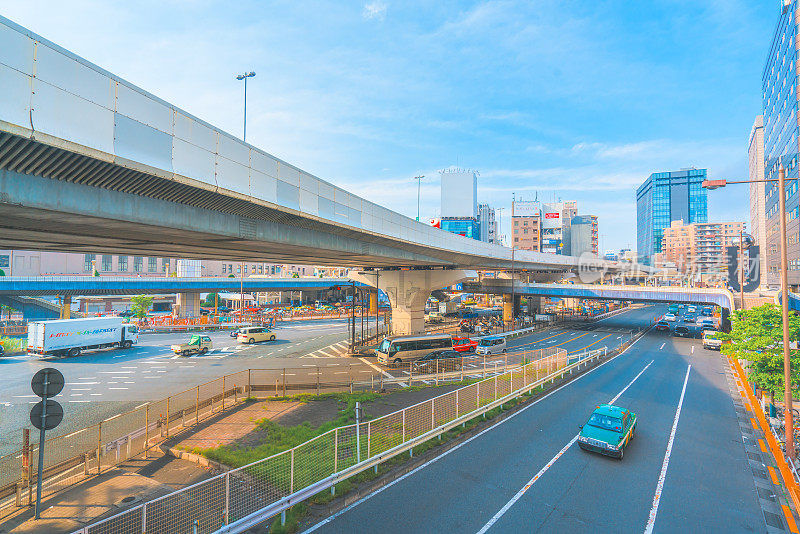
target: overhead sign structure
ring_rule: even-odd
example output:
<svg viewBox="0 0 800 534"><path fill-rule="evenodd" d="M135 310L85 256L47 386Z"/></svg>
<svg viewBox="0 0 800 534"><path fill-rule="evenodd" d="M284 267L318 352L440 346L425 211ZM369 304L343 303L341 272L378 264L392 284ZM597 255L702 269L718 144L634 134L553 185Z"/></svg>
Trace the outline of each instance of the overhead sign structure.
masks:
<svg viewBox="0 0 800 534"><path fill-rule="evenodd" d="M45 442L45 430L51 430L59 425L63 418L63 409L58 402L50 399L60 393L63 389L65 382L63 374L55 368L45 368L38 371L31 380L31 386L34 393L43 399L32 408L30 415L30 420L34 427L40 430L38 461L37 492L35 512L35 520L40 517Z"/></svg>

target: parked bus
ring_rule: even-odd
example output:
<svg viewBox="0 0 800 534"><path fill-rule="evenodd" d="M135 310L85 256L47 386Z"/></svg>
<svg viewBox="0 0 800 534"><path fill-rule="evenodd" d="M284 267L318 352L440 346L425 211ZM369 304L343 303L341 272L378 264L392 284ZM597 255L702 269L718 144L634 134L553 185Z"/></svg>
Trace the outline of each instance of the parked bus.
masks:
<svg viewBox="0 0 800 534"><path fill-rule="evenodd" d="M387 365L391 364L397 366L405 362L411 362L437 349L447 349L452 348L452 337L448 334L441 334L437 335L401 336L384 338L376 350L377 359L380 364Z"/></svg>

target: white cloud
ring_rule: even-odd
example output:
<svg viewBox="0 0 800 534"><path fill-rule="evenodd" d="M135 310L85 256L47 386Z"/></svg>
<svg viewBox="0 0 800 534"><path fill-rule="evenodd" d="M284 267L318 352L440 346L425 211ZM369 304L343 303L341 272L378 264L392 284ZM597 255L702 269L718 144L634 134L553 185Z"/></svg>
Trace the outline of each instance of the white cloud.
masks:
<svg viewBox="0 0 800 534"><path fill-rule="evenodd" d="M377 20L382 21L385 19L387 10L388 7L386 3L379 1L373 1L365 4L363 8L362 15L365 19L370 20Z"/></svg>

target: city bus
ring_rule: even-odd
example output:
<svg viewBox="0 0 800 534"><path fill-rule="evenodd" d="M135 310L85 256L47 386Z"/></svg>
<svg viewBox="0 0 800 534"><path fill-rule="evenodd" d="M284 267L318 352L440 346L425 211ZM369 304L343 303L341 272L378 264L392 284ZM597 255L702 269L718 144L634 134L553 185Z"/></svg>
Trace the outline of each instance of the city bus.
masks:
<svg viewBox="0 0 800 534"><path fill-rule="evenodd" d="M402 336L389 337L385 338L376 349L377 361L381 364L398 366L403 363L413 361L435 350L448 349L452 348L452 337L448 334L440 334L436 335Z"/></svg>

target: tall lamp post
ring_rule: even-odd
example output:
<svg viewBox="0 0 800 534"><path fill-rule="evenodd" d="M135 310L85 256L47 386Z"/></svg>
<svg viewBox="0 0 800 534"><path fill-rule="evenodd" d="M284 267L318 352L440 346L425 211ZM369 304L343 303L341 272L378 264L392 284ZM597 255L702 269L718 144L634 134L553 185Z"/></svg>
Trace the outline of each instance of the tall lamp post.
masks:
<svg viewBox="0 0 800 534"><path fill-rule="evenodd" d="M420 221L420 197L421 179L425 178L424 174L419 176L415 176L414 179L418 181L418 193L417 214L416 221Z"/></svg>
<svg viewBox="0 0 800 534"><path fill-rule="evenodd" d="M247 91L247 79L256 75L252 70L251 72L238 75L236 77L237 80L244 80L244 107L243 130L243 141L247 142L246 141L246 113Z"/></svg>
<svg viewBox="0 0 800 534"><path fill-rule="evenodd" d="M764 183L762 182L778 183L779 203L778 209L780 216L780 245L781 267L780 271L782 315L782 344L784 363L784 417L786 453L793 461L795 457L795 448L793 430L790 351L789 328L788 279L788 271L786 217L786 195L785 186L786 180L784 167L780 163L778 179L731 181L723 180L705 180L702 185L706 189L712 190L732 184ZM796 177L789 180L797 180ZM741 280L742 286L745 280Z"/></svg>

